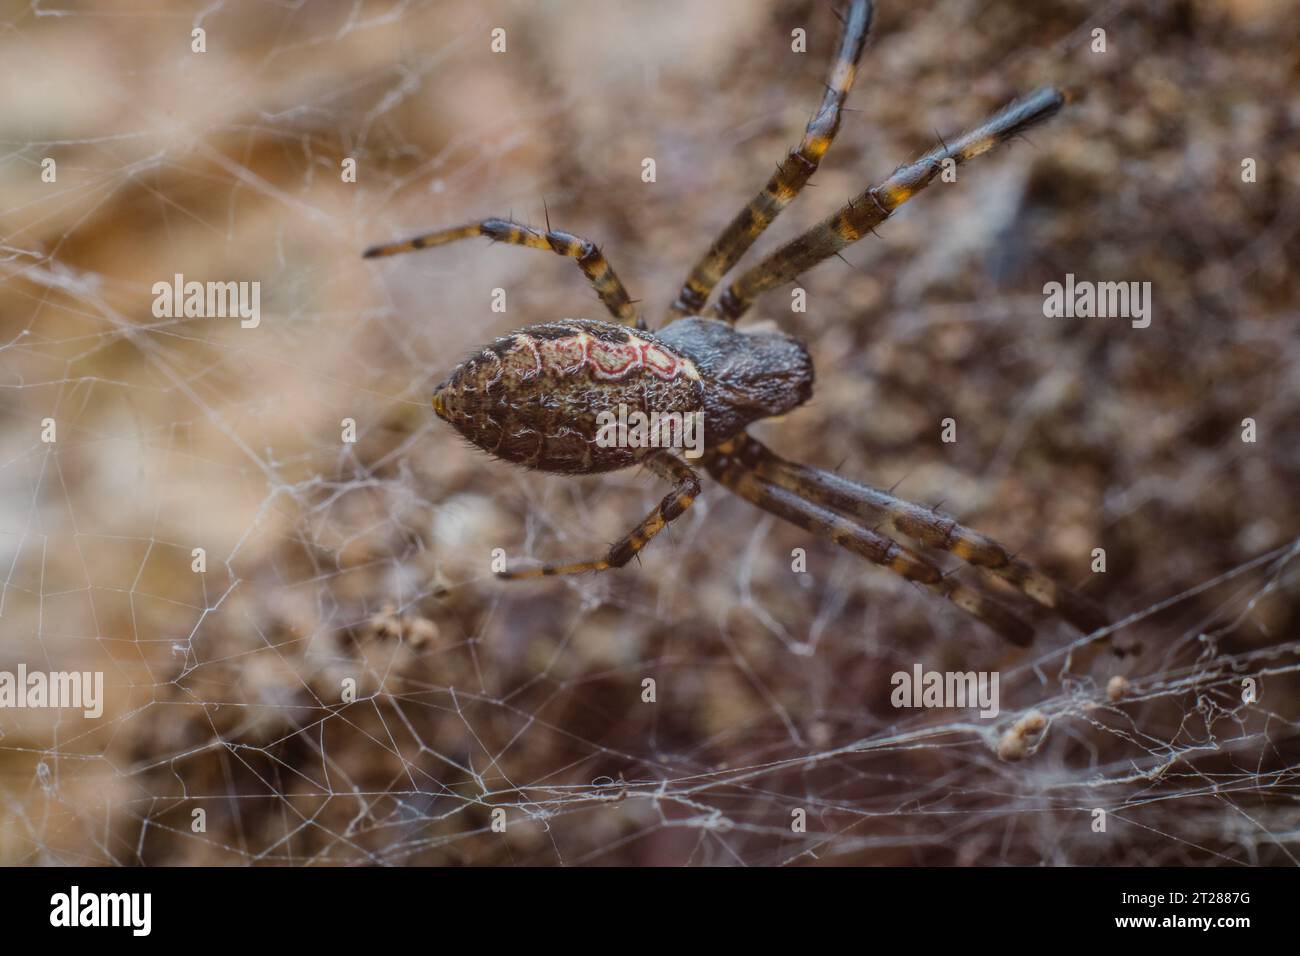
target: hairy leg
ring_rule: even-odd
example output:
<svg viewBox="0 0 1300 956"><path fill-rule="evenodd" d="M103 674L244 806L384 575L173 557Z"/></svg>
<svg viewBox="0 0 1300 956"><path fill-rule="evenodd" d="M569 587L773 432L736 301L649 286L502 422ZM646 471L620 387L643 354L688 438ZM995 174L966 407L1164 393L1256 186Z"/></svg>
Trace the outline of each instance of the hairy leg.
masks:
<svg viewBox="0 0 1300 956"><path fill-rule="evenodd" d="M843 104L853 83L873 15L871 0L854 0L845 21L839 48L832 66L820 108L810 121L800 145L792 150L763 188L724 229L707 252L694 266L668 313L667 322L689 315L700 314L713 288L802 189L816 171L839 128Z"/></svg>
<svg viewBox="0 0 1300 956"><path fill-rule="evenodd" d="M1063 94L1054 88L1042 88L1002 109L979 126L961 134L950 143L942 143L918 159L898 167L885 181L864 191L813 228L774 251L734 281L722 295L716 307L717 317L733 322L746 312L758 294L790 281L872 231L904 203L940 175L947 160L960 165L1055 114L1066 100Z"/></svg>
<svg viewBox="0 0 1300 956"><path fill-rule="evenodd" d="M590 241L565 232L548 229L543 231L508 220L490 218L483 221L423 234L396 243L373 246L365 251L363 258L385 257L443 245L464 239L482 236L501 242L549 251L575 260L580 269L594 288L611 315L622 324L644 327L625 288L599 249Z"/></svg>
<svg viewBox="0 0 1300 956"><path fill-rule="evenodd" d="M862 523L859 519L837 513L811 499L802 489L784 487L759 474L742 456L743 442L733 439L716 449L707 461L710 474L734 492L762 509L828 540L942 596L1013 643L1024 647L1032 642L1033 628L1012 611L982 590L967 586L944 574L930 561Z"/></svg>
<svg viewBox="0 0 1300 956"><path fill-rule="evenodd" d="M700 487L698 476L689 466L667 452L657 452L646 457L643 463L664 479L674 483L675 487L639 525L608 549L607 554L601 558L565 564L547 564L537 568L503 572L498 575L506 579L519 579L607 570L623 566L669 523L685 512L699 495Z"/></svg>
<svg viewBox="0 0 1300 956"><path fill-rule="evenodd" d="M959 524L954 518L936 510L910 502L864 484L854 482L833 473L782 459L749 435L741 435L733 454L765 479L781 487L801 494L816 504L874 525L887 521L902 534L927 546L949 552L984 572L1001 579L1039 605L1054 612L1081 631L1089 634L1109 624L1103 612L1090 600L1053 581L1050 577L1013 555L992 538Z"/></svg>

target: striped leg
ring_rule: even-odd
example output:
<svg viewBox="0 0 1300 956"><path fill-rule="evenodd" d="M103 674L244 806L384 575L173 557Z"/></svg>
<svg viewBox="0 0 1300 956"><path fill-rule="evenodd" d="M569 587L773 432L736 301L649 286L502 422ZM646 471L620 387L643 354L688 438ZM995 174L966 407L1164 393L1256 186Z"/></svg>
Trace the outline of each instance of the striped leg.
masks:
<svg viewBox="0 0 1300 956"><path fill-rule="evenodd" d="M833 63L821 106L809 123L800 145L792 151L763 188L726 227L705 255L693 268L669 311L666 323L687 315L699 315L711 291L758 237L787 206L815 173L839 128L843 104L852 85L873 15L871 0L855 0L845 21L839 48Z"/></svg>
<svg viewBox="0 0 1300 956"><path fill-rule="evenodd" d="M950 552L984 572L1001 579L1039 605L1053 611L1084 633L1091 633L1109 624L1101 610L1090 600L1058 584L1037 569L1015 557L993 539L961 525L950 516L828 472L784 460L745 434L734 454L761 477L816 504L869 523L889 522L901 533L926 546Z"/></svg>
<svg viewBox="0 0 1300 956"><path fill-rule="evenodd" d="M978 127L963 133L950 144L944 142L918 159L897 168L884 182L869 188L814 227L776 250L742 275L723 293L715 309L719 318L733 322L745 313L758 295L791 280L866 235L941 173L948 158L959 164L980 155L1057 112L1066 100L1060 91L1045 87L1004 108Z"/></svg>
<svg viewBox="0 0 1300 956"><path fill-rule="evenodd" d="M989 594L943 575L939 568L922 556L905 548L890 538L868 527L855 517L844 516L817 503L800 491L787 488L759 474L744 459L748 457L747 436L742 435L719 447L707 461L710 474L740 496L766 511L824 538L942 596L1014 644L1025 647L1032 642L1033 628Z"/></svg>
<svg viewBox="0 0 1300 956"><path fill-rule="evenodd" d="M553 252L575 260L611 314L622 324L644 328L644 323L639 317L625 288L599 249L591 241L563 232L549 229L543 231L508 220L492 218L484 221L424 234L396 243L373 246L365 251L363 258L385 257L442 245L468 238L483 236L493 240Z"/></svg>
<svg viewBox="0 0 1300 956"><path fill-rule="evenodd" d="M549 564L528 570L502 572L497 576L508 579L519 579L607 570L624 566L657 534L668 524L687 510L699 494L700 486L697 474L687 465L666 451L648 455L643 461L659 476L674 483L675 487L641 523L621 540L612 545L604 558L567 564Z"/></svg>

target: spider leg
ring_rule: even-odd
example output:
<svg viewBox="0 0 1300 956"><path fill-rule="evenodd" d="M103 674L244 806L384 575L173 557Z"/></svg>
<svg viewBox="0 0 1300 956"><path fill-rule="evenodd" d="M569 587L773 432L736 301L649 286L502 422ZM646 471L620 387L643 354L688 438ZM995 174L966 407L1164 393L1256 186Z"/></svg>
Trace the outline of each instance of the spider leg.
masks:
<svg viewBox="0 0 1300 956"><path fill-rule="evenodd" d="M490 218L483 221L423 234L395 243L374 246L364 251L363 258L385 257L424 249L478 236L484 236L493 240L553 252L574 260L593 287L612 316L622 324L644 327L624 286L600 250L590 241L562 231L548 229L543 231L509 220Z"/></svg>
<svg viewBox="0 0 1300 956"><path fill-rule="evenodd" d="M722 295L715 308L717 316L732 323L746 312L757 295L791 280L866 235L941 173L946 159L960 164L980 155L1056 113L1066 100L1063 93L1047 86L1005 107L978 127L964 132L950 143L942 143L914 161L899 166L885 181L870 187L813 228L780 247L736 279Z"/></svg>
<svg viewBox="0 0 1300 956"><path fill-rule="evenodd" d="M674 483L675 487L634 529L610 547L606 555L602 558L566 564L547 564L537 568L500 572L498 576L507 579L519 579L607 570L624 566L644 548L646 544L668 524L686 511L700 493L699 477L688 465L666 452L656 452L643 459L644 463L663 479Z"/></svg>
<svg viewBox="0 0 1300 956"><path fill-rule="evenodd" d="M839 128L843 104L853 83L873 15L873 4L868 0L854 0L844 25L839 48L833 62L822 103L810 121L800 145L792 150L763 188L724 229L707 252L694 266L667 315L666 323L687 315L699 315L711 291L761 234L795 197L816 171Z"/></svg>
<svg viewBox="0 0 1300 956"><path fill-rule="evenodd" d="M1009 553L1002 545L985 535L965 527L950 516L827 471L784 460L747 435L742 435L735 454L762 478L830 510L867 522L890 522L897 531L926 546L950 552L981 571L1002 580L1034 602L1050 610L1084 633L1091 633L1109 624L1103 612L1090 600L1053 581L1047 575Z"/></svg>
<svg viewBox="0 0 1300 956"><path fill-rule="evenodd" d="M807 488L785 487L759 474L747 460L750 439L743 434L718 447L706 461L709 473L735 493L766 511L824 538L942 596L1014 644L1027 647L1032 641L1034 629L1011 610L982 590L967 586L944 574L932 562L864 524L856 517L839 514L812 499Z"/></svg>

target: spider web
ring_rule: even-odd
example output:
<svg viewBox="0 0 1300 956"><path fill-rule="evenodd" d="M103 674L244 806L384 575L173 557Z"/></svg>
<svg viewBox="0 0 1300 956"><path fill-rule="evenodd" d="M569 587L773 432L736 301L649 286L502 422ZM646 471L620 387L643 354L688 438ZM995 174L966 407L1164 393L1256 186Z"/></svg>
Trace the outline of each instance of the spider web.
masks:
<svg viewBox="0 0 1300 956"><path fill-rule="evenodd" d="M476 242L373 264L358 258L367 244L488 215L512 214L594 238L655 319L689 266L795 139L816 99L837 26L824 4L663 2L642 10L573 3L28 4L0 17L0 176L0 668L104 671L107 709L98 721L71 710L0 710L0 864L634 864L1296 864L1300 644L1300 348L1296 279L1300 135L1281 63L1300 41L1284 3L1137 9L1125 4L883 3L842 131L814 185L759 245L768 250L946 131L1045 81L1089 90L1062 118L910 205L873 238L806 277L807 314L777 289L756 310L809 342L820 371L815 401L759 432L777 451L945 508L1102 601L1117 620L1111 646L1091 644L1044 620L1031 650L1012 652L949 606L708 486L700 502L619 574L505 587L489 573L494 547L517 559L595 556L664 494L645 474L564 480L522 473L462 445L429 414L429 387L475 346L529 322L601 313L570 262ZM1155 322L1043 319L1040 287L1065 275L1153 282ZM925 668L1000 673L1002 714L892 708L890 674ZM261 282L262 322L154 316L152 285L180 273L188 279ZM1092 27L1108 28L1111 52L1089 53ZM1240 182L1241 157L1259 160L1259 182ZM958 443L939 443L940 420L957 419ZM789 51L793 28L808 29L808 55ZM507 52L490 52L492 28L507 29ZM656 158L657 182L640 181L644 157ZM507 290L507 313L491 311L492 289ZM1258 441L1241 441L1241 419L1257 421Z"/></svg>

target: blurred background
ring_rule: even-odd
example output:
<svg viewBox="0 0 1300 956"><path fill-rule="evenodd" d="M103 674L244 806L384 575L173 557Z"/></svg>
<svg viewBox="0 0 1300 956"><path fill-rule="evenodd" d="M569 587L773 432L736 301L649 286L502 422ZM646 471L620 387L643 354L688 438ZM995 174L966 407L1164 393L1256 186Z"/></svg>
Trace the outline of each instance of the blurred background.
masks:
<svg viewBox="0 0 1300 956"><path fill-rule="evenodd" d="M1105 604L1129 653L1067 653L1076 636L1043 620L1033 648L1016 652L944 603L707 485L700 502L621 573L507 586L488 572L493 547L517 559L589 558L629 528L665 491L647 474L568 479L529 474L470 449L430 414L429 389L470 351L514 327L602 310L571 262L482 241L363 263L366 245L496 214L554 226L597 240L654 326L692 263L798 139L817 102L840 27L829 2L466 2L6 3L0 11L0 668L104 670L106 713L0 710L0 864L1295 864L1298 828L1300 596L1300 22L1284 0L1132 2L882 1L840 134L812 184L756 246L769 251L908 159L1036 85L1065 85L1080 97L1052 122L931 187L870 238L806 276L807 313L776 289L750 313L806 340L819 370L812 403L755 431L778 452L943 508ZM929 669L1000 671L1003 717L983 724L958 711L895 711L888 675L919 662ZM1152 283L1151 327L1116 319L1045 319L1042 286L1066 276ZM152 284L186 279L261 282L262 322L154 316ZM1042 741L1017 744L1017 721L1044 718ZM807 548L807 573L791 573L791 549ZM957 443L939 441L945 417L958 421ZM793 29L807 30L807 54L790 50ZM656 159L657 182L641 182L642 158ZM491 311L493 288L507 290L508 312Z"/></svg>

